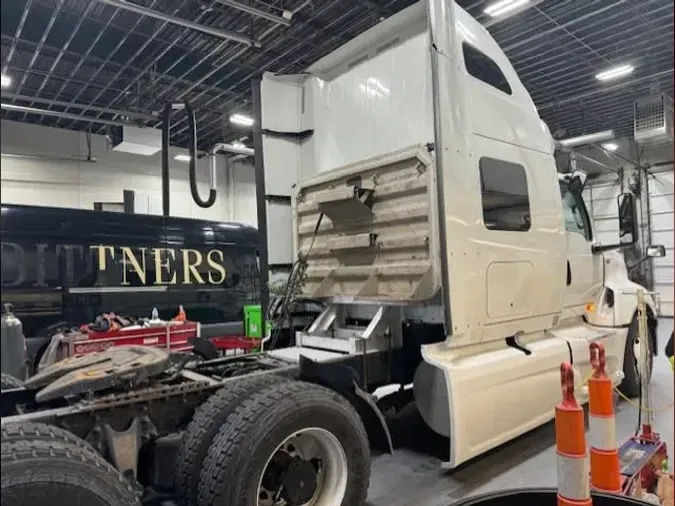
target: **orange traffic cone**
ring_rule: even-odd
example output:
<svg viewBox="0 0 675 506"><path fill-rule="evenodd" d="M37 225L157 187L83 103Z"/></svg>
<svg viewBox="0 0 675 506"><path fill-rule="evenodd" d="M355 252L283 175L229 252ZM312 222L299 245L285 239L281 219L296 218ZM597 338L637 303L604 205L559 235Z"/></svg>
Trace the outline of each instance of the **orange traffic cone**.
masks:
<svg viewBox="0 0 675 506"><path fill-rule="evenodd" d="M572 367L569 363L561 363L561 372L562 401L555 406L555 421L557 464L557 479L558 483L557 506L593 506L590 494L588 461L586 448L584 418L583 410L576 401L574 394L574 375Z"/></svg>
<svg viewBox="0 0 675 506"><path fill-rule="evenodd" d="M620 462L617 443L612 382L605 372L606 357L603 345L598 343L590 343L590 358L594 373L588 381L589 403L589 433L591 480L591 487L596 490L609 493L621 493Z"/></svg>

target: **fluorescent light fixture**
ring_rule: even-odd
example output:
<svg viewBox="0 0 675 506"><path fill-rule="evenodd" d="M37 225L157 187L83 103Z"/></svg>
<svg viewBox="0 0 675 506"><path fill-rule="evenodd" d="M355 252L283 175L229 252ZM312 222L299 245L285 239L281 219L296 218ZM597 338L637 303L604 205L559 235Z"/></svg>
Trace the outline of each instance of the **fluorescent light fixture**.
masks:
<svg viewBox="0 0 675 506"><path fill-rule="evenodd" d="M1 76L1 82L0 84L2 88L6 88L10 86L12 81L10 76L3 74Z"/></svg>
<svg viewBox="0 0 675 506"><path fill-rule="evenodd" d="M490 5L486 8L484 10L485 13L492 17L498 17L524 6L530 3L530 0L501 0Z"/></svg>
<svg viewBox="0 0 675 506"><path fill-rule="evenodd" d="M229 119L231 123L249 127L253 125L255 121L251 117L241 114L236 114L230 115Z"/></svg>
<svg viewBox="0 0 675 506"><path fill-rule="evenodd" d="M616 151L618 148L618 144L612 142L609 142L601 144L601 147L608 151Z"/></svg>
<svg viewBox="0 0 675 506"><path fill-rule="evenodd" d="M606 130L608 131L603 131L579 136L560 140L557 142L564 147L574 147L589 144L612 140L614 138L614 134L613 130Z"/></svg>
<svg viewBox="0 0 675 506"><path fill-rule="evenodd" d="M188 162L192 159L191 158L189 155L182 154L178 154L174 156L174 158L175 160L183 162Z"/></svg>
<svg viewBox="0 0 675 506"><path fill-rule="evenodd" d="M624 64L604 71L596 74L595 78L601 81L605 81L615 79L632 73L634 69L633 65L628 64Z"/></svg>

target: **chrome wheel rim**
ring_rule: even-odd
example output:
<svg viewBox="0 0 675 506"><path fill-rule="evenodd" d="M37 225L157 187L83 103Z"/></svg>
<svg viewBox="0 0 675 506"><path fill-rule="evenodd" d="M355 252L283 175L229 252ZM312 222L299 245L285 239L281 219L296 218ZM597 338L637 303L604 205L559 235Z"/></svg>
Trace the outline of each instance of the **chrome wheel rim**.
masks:
<svg viewBox="0 0 675 506"><path fill-rule="evenodd" d="M268 460L258 480L257 497L257 506L341 506L346 493L348 469L347 456L341 444L335 435L323 428L306 428L295 432L278 445Z"/></svg>

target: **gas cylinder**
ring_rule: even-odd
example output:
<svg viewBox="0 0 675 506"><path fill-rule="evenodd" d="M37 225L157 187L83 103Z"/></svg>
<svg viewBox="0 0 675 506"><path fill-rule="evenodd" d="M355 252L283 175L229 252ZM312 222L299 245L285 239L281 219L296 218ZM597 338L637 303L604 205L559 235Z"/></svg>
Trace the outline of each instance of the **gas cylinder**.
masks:
<svg viewBox="0 0 675 506"><path fill-rule="evenodd" d="M11 304L5 304L1 319L0 350L1 372L8 374L22 381L26 379L27 359L26 339L23 333L22 323L12 312Z"/></svg>

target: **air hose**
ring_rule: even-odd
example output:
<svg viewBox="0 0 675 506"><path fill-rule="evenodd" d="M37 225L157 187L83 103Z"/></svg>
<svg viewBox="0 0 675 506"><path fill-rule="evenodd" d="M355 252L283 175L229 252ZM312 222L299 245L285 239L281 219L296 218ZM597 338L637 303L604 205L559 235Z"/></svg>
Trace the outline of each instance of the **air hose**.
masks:
<svg viewBox="0 0 675 506"><path fill-rule="evenodd" d="M189 168L189 178L191 195L195 203L202 208L209 208L215 203L216 197L216 174L214 170L211 171L210 190L207 200L202 200L197 187L196 176L197 142L196 123L193 109L188 101L184 101L183 106L187 114L190 134L190 140L189 151L190 155ZM161 159L162 167L162 198L163 216L167 217L170 216L170 186L169 163L170 133L170 124L172 112L175 107L173 103L167 102L164 107L162 117L162 155Z"/></svg>

